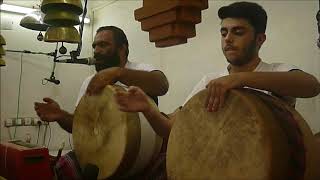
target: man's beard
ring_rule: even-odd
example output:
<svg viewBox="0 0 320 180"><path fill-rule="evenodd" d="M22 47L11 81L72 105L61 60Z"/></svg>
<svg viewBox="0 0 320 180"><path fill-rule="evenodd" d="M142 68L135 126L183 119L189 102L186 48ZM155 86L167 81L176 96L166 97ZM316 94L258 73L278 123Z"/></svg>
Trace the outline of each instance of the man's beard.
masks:
<svg viewBox="0 0 320 180"><path fill-rule="evenodd" d="M227 58L227 60L231 65L238 66L242 66L247 64L251 61L253 56L256 49L255 38L249 45L248 47L244 49L244 54L243 56L238 58L233 61L232 61Z"/></svg>
<svg viewBox="0 0 320 180"><path fill-rule="evenodd" d="M114 53L110 55L100 54L95 54L94 57L96 58L97 62L95 65L96 71L98 72L104 69L110 68L113 67L118 67L120 64L120 58L119 54L115 51Z"/></svg>

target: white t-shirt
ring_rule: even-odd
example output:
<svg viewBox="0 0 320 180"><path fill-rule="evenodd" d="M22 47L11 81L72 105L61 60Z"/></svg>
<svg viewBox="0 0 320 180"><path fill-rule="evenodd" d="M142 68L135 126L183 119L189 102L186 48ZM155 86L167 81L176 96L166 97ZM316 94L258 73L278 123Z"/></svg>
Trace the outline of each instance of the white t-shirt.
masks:
<svg viewBox="0 0 320 180"><path fill-rule="evenodd" d="M299 69L295 66L281 63L275 63L269 64L262 61L260 61L260 62L256 68L255 68L254 72L287 72L291 70L294 70ZM204 76L198 84L194 87L192 91L187 98L184 103L184 104L192 97L200 91L206 88L206 86L211 80L216 79L220 77L229 75L229 73L227 69L223 72L217 73L210 73ZM296 102L296 99L292 97L286 96L288 97L279 97L288 103L289 105L294 106ZM265 93L271 95L272 93L267 91L256 89L254 89Z"/></svg>
<svg viewBox="0 0 320 180"><path fill-rule="evenodd" d="M152 66L148 64L146 64L134 62L127 61L125 68L135 70L148 71L148 72L157 70ZM89 84L89 83L94 76L95 74L92 75L86 78L83 82L79 92L77 100L75 105L77 106L81 99L83 95L84 95ZM118 81L118 82L114 83L118 85L127 87L127 86Z"/></svg>

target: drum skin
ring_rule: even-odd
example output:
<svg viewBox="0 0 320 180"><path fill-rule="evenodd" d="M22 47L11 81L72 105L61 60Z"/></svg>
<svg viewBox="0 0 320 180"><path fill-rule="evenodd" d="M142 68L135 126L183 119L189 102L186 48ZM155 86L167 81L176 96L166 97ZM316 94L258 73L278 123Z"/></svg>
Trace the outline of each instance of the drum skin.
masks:
<svg viewBox="0 0 320 180"><path fill-rule="evenodd" d="M84 95L77 106L74 116L73 127L73 140L75 153L82 169L89 163L98 166L99 170L98 179L123 177L136 173L144 168L147 164L153 158L159 153L162 143L162 139L154 133L151 127L146 120L142 120L141 116L137 113L129 113L120 111L114 99L115 87L121 90L125 89L119 86L106 86L102 93L96 96L92 96Z"/></svg>
<svg viewBox="0 0 320 180"><path fill-rule="evenodd" d="M205 99L207 94L207 90L201 91L190 99L181 110L173 118L174 122L168 142L167 157L167 169L168 179L183 180L195 179L200 180L277 180L295 179L314 180L320 179L319 170L319 153L316 148L315 144L315 140L310 129L301 116L295 109L287 105L280 100L262 93L247 89L243 90L231 90L223 107L216 112L208 112L205 107ZM293 123L288 123L282 119L283 115L288 116L290 120L294 119ZM299 140L295 140L290 143L289 139L294 139L296 134ZM292 159L294 159L300 169L294 166ZM299 149L293 151L293 147Z"/></svg>

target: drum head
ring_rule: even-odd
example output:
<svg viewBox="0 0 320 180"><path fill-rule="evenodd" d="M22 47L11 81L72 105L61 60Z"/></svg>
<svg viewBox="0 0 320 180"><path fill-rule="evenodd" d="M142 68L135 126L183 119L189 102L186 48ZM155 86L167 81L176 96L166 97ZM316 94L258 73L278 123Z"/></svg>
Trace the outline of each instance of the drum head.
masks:
<svg viewBox="0 0 320 180"><path fill-rule="evenodd" d="M205 99L208 91L203 90L190 99L182 109L173 118L174 122L169 139L167 154L167 171L169 179L182 180L190 179L239 180L273 180L277 179L282 180L288 178L289 166L289 157L290 147L286 135L278 124L278 119L256 94L245 91L237 91L233 90L230 92L223 108L216 112L208 112L205 107ZM302 128L305 137L309 137L310 129ZM307 149L312 150L309 145ZM307 160L310 157L307 153Z"/></svg>
<svg viewBox="0 0 320 180"><path fill-rule="evenodd" d="M89 163L98 166L99 170L99 179L105 178L119 174L121 174L126 171L134 162L139 150L140 142L140 123L138 113L128 113L120 111L114 99L115 88L121 88L117 86L107 86L99 96L92 96L84 95L76 109L73 122L73 140L75 153L82 169Z"/></svg>

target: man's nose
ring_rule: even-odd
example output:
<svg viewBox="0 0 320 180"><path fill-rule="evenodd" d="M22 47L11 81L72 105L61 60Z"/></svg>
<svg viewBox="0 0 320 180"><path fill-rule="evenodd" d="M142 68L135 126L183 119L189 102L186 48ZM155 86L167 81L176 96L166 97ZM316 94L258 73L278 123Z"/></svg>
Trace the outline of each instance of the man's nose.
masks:
<svg viewBox="0 0 320 180"><path fill-rule="evenodd" d="M232 42L233 42L233 35L231 33L227 33L227 34L224 39L225 39L225 41L229 43Z"/></svg>
<svg viewBox="0 0 320 180"><path fill-rule="evenodd" d="M94 54L99 54L101 52L101 48L99 46L95 46L94 50Z"/></svg>

